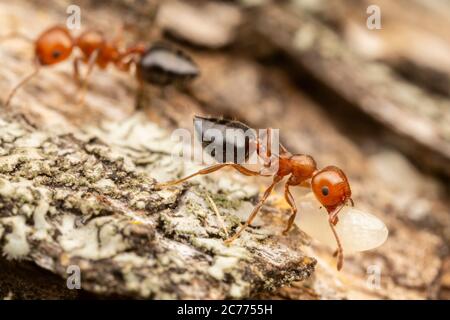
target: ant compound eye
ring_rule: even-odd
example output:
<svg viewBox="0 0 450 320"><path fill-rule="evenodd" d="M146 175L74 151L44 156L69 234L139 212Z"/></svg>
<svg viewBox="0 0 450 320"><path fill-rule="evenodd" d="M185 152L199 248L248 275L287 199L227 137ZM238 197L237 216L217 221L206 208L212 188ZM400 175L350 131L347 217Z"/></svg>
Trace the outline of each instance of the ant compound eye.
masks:
<svg viewBox="0 0 450 320"><path fill-rule="evenodd" d="M323 196L328 196L329 192L329 190L328 186L323 186L321 190Z"/></svg>
<svg viewBox="0 0 450 320"><path fill-rule="evenodd" d="M53 50L55 51L52 51L52 56L54 59L58 59L61 55L61 51L57 50Z"/></svg>

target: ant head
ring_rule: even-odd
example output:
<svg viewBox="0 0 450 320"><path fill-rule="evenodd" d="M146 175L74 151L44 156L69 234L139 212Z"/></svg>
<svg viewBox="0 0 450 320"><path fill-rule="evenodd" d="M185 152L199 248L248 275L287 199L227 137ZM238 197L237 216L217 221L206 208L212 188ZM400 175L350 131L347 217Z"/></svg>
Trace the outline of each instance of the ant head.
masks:
<svg viewBox="0 0 450 320"><path fill-rule="evenodd" d="M45 31L36 41L35 51L36 57L41 65L50 65L58 63L66 59L71 55L73 47L73 40L68 30L64 27L60 26L56 26Z"/></svg>
<svg viewBox="0 0 450 320"><path fill-rule="evenodd" d="M313 174L311 182L313 191L316 197L325 208L330 212L343 205L348 201L349 201L353 204L351 197L351 190L346 176L342 170L334 166L329 166Z"/></svg>

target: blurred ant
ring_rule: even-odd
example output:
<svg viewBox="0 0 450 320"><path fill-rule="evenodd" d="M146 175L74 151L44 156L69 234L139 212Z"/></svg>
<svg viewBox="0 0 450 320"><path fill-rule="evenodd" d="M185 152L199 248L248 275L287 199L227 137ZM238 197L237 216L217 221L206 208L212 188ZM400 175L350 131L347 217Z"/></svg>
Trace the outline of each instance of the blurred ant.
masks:
<svg viewBox="0 0 450 320"><path fill-rule="evenodd" d="M165 187L178 184L199 175L205 175L227 167L232 167L242 174L249 176L272 176L273 180L249 216L245 224L241 226L233 236L224 241L230 243L239 237L245 228L250 225L276 185L282 181L284 177L288 177L284 189L284 196L291 209L291 213L283 234L287 234L293 224L297 211L294 199L290 191L290 187L299 186L311 188L317 199L326 209L329 216L328 221L337 243L337 249L336 254L338 258L337 267L339 271L343 264L343 250L334 226L338 223L338 213L349 201L353 207L350 185L347 178L342 170L334 166L328 166L322 169L318 169L315 161L311 156L302 154L292 154L283 146L279 143L280 154L273 154L271 148L271 129L266 129L267 141L265 147L257 136L250 136L245 146L237 146L235 138L231 141L223 140L223 146L230 146L235 149L245 148L245 160L249 157L249 145L253 143L255 152L264 160L265 165L261 170L255 171L248 169L237 161L219 163L200 170L190 175L180 179L160 184L159 187ZM225 130L230 128L235 129L252 130L241 122L231 120L210 118L195 117L194 122L195 129L202 141L202 147L205 148L213 139L216 143L222 140L209 137L205 132L209 129L219 130L226 138ZM272 173L264 172L272 160L278 162L278 169ZM215 153L214 158L220 161Z"/></svg>
<svg viewBox="0 0 450 320"><path fill-rule="evenodd" d="M63 26L53 26L45 31L34 41L35 49L35 68L29 75L24 78L12 89L7 98L5 105L8 106L17 90L37 74L42 66L54 65L66 60L72 55L74 48L78 48L83 54L73 59L74 78L84 90L88 79L95 65L104 70L110 63L121 71L128 72L131 66L135 65L137 69L136 75L141 86L145 82L161 86L165 86L180 80L189 80L196 77L199 73L197 66L189 57L180 51L164 45L160 44L147 48L141 43L123 50L119 49L119 37L109 42L102 32L91 30L87 30L77 37L72 36L68 29ZM80 82L79 66L81 62L87 64L87 70L85 78ZM20 37L29 40L25 35ZM83 103L83 95L79 103Z"/></svg>

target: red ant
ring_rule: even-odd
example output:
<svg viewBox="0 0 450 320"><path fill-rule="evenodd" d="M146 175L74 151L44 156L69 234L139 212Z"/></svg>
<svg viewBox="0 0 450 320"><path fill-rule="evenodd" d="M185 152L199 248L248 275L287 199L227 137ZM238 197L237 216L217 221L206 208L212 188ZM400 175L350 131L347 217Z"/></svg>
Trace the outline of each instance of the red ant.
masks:
<svg viewBox="0 0 450 320"><path fill-rule="evenodd" d="M347 178L342 170L334 166L328 166L319 170L314 159L310 155L298 154L292 154L283 146L279 143L280 155L272 154L271 147L271 131L270 127L267 131L267 142L265 147L260 140L254 136L249 138L248 142L254 144L256 153L263 158L265 163L264 168L258 171L254 171L245 167L237 161L219 163L200 170L190 175L180 179L160 184L159 187L165 187L178 184L199 175L205 175L219 170L226 167L232 167L242 174L249 176L273 176L273 180L249 216L245 224L241 226L233 236L224 241L230 243L239 237L245 228L250 225L276 185L282 181L284 177L288 177L284 189L284 196L291 209L291 213L283 234L287 233L293 225L297 210L294 199L290 191L290 187L299 186L311 188L316 197L329 213L329 224L336 239L338 260L337 267L339 271L343 264L343 248L334 227L338 222L338 212L349 202L353 205L350 186ZM225 130L229 128L252 130L241 122L223 119L195 117L194 122L196 131L201 138L203 148L212 141L204 132L208 129L215 129L220 131L225 138ZM278 161L278 171L268 174L263 171L269 166L271 161ZM227 145L235 148L242 148L242 146L237 146L234 138L231 142L224 140L223 146ZM249 153L249 143L245 144L245 158L248 159ZM214 154L214 158L218 159L218 155Z"/></svg>
<svg viewBox="0 0 450 320"><path fill-rule="evenodd" d="M10 102L16 91L39 72L41 66L51 66L66 60L72 55L74 48L79 48L82 55L73 59L74 77L79 85L85 86L95 64L103 70L110 64L127 73L132 65L136 65L137 69L136 75L141 86L144 81L161 86L167 85L179 80L188 80L196 77L199 73L197 66L190 58L179 51L160 44L152 46L148 49L141 43L123 50L119 50L119 38L109 42L101 32L92 30L85 31L77 37L72 36L67 28L63 26L53 26L45 31L34 41L35 49L35 68L33 72L20 81L11 91L6 100L5 106L9 106ZM80 84L79 67L81 62L86 63L88 67L85 78ZM80 103L84 100L82 96Z"/></svg>

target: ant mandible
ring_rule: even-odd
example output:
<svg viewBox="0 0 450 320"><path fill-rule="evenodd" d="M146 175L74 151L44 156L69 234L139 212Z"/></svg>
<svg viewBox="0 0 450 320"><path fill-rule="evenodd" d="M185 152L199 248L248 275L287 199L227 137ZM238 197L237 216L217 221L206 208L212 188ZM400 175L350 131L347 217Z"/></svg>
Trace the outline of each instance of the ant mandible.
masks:
<svg viewBox="0 0 450 320"><path fill-rule="evenodd" d="M256 172L245 167L234 158L232 162L222 162L200 170L183 178L157 185L160 187L173 186L199 175L205 175L219 170L226 167L230 167L247 176L273 176L273 181L265 191L246 221L233 236L224 241L230 243L239 237L246 227L250 225L276 185L282 181L284 177L288 177L284 187L284 196L292 211L283 234L287 234L293 224L297 212L297 208L293 197L290 191L290 187L299 186L311 188L317 199L328 212L328 221L337 243L337 249L336 253L338 258L337 267L339 271L343 264L343 250L335 227L338 222L338 213L349 201L353 207L350 185L347 178L343 171L335 166L328 166L322 169L318 169L315 161L311 156L303 154L291 154L284 146L279 144L279 155L271 152L272 144L271 139L272 133L271 129L266 129L267 140L265 146L256 135L251 135L245 146L237 146L234 137L232 141L211 139L205 132L209 129L219 130L226 138L225 130L229 128L236 129L252 130L246 125L238 121L222 119L194 117L194 128L201 140L203 149L212 141L223 141L223 147L245 148L245 160L249 157L250 144L254 144L254 150L264 161L264 167ZM276 172L268 173L266 169L273 161L279 162ZM225 159L225 154L221 154L220 159ZM213 156L220 161L218 155Z"/></svg>
<svg viewBox="0 0 450 320"><path fill-rule="evenodd" d="M41 66L51 66L66 60L72 55L74 48L79 48L82 55L73 59L74 78L84 90L88 79L95 65L104 70L111 63L121 71L128 72L133 64L137 67L136 75L139 81L140 86L145 82L164 87L174 82L190 80L198 76L199 70L195 63L185 54L166 45L157 44L147 49L142 43L129 47L124 50L119 49L120 38L108 42L103 33L93 30L87 30L77 37L72 36L70 32L66 27L57 25L46 30L34 41L35 49L35 68L29 75L24 78L12 89L7 98L5 105L9 106L12 98L19 88L27 82L39 72ZM80 83L80 62L88 65L85 78ZM83 103L83 95L79 103ZM25 35L21 37L29 40Z"/></svg>

